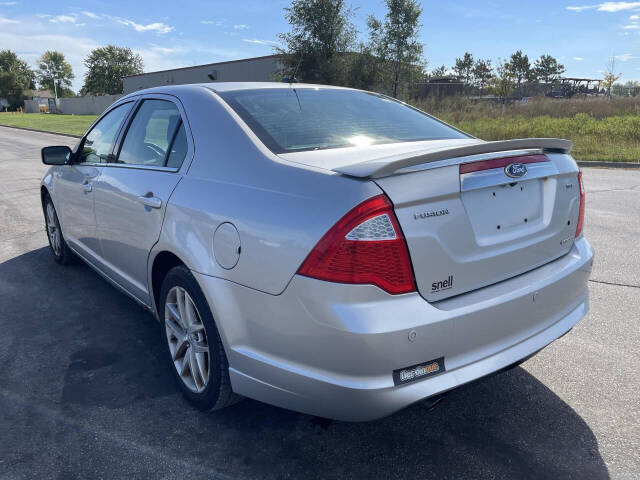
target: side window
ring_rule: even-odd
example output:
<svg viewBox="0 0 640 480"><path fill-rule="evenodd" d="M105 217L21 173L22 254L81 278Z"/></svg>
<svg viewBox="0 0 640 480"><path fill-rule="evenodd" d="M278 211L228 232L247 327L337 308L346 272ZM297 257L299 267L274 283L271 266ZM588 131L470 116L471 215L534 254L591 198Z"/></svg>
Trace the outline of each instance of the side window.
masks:
<svg viewBox="0 0 640 480"><path fill-rule="evenodd" d="M83 141L82 148L76 157L75 163L106 163L113 144L120 127L132 106L132 102L127 102L115 108L105 115L92 129L87 135Z"/></svg>
<svg viewBox="0 0 640 480"><path fill-rule="evenodd" d="M188 147L185 128L183 123L180 121L180 126L176 134L167 159L167 167L179 169L187 153Z"/></svg>
<svg viewBox="0 0 640 480"><path fill-rule="evenodd" d="M180 146L180 129L184 130L179 111L173 102L162 100L150 99L142 102L131 122L121 147L116 163L151 166L167 166L169 159L172 167L178 161L178 167L182 163L182 159L176 159L181 153L176 149L186 149L186 137L183 133L184 146Z"/></svg>

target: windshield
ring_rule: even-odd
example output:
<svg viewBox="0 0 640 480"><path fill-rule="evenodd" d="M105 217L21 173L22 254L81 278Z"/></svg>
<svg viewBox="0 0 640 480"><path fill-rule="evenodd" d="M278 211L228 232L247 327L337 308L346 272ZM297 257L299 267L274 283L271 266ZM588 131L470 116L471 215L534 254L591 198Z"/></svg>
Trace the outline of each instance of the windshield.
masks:
<svg viewBox="0 0 640 480"><path fill-rule="evenodd" d="M238 90L218 93L247 124L266 146L276 153L389 143L444 139L469 138L469 137L428 115L392 99L369 92L323 88L279 88L273 89Z"/></svg>

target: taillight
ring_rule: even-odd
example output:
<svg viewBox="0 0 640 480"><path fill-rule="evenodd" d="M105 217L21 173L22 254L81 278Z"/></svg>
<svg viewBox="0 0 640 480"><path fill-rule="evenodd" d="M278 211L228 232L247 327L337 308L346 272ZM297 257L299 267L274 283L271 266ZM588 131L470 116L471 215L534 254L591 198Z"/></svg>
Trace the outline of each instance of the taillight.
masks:
<svg viewBox="0 0 640 480"><path fill-rule="evenodd" d="M320 240L310 253L298 270L299 274L327 281L352 284L373 284L392 294L408 293L416 290L414 278L406 243L390 202L384 194L369 199L355 207L340 219Z"/></svg>
<svg viewBox="0 0 640 480"><path fill-rule="evenodd" d="M579 215L577 225L575 237L578 237L582 232L583 224L584 220L585 204L585 191L583 183L582 174L582 170L580 170L578 174L578 181L580 197Z"/></svg>

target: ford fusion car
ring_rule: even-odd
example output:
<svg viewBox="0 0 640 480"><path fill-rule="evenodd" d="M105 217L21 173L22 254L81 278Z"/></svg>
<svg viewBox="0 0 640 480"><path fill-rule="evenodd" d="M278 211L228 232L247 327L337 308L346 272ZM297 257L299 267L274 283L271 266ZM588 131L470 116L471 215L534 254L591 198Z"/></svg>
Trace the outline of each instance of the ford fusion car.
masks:
<svg viewBox="0 0 640 480"><path fill-rule="evenodd" d="M47 146L42 153L43 162L52 166L41 183L42 205L54 260L63 265L79 258L158 317L166 344L167 362L185 396L200 409L219 409L245 397L314 415L354 421L375 419L521 362L569 331L588 312L588 281L594 252L582 233L585 199L580 171L570 154L571 142L558 139L528 139L488 142L474 138L408 105L379 94L337 87L279 83L213 83L152 88L122 97L95 122L74 149Z"/></svg>

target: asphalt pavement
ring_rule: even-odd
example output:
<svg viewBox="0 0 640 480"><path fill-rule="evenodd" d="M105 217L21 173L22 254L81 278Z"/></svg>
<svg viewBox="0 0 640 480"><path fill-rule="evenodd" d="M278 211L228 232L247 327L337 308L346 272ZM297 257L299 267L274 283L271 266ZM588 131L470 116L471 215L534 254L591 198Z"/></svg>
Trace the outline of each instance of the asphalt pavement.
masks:
<svg viewBox="0 0 640 480"><path fill-rule="evenodd" d="M0 127L0 478L61 478L328 479L349 478L636 479L640 477L640 254L640 170L585 169L584 177L587 193L585 233L597 251L591 286L591 312L568 334L522 365L503 374L456 389L432 410L428 403L417 404L387 418L369 423L345 423L307 416L247 399L218 413L199 413L182 399L164 360L159 327L155 319L81 263L65 268L53 262L48 249L39 197L39 182L46 169L39 160L41 146L74 143L72 138Z"/></svg>

